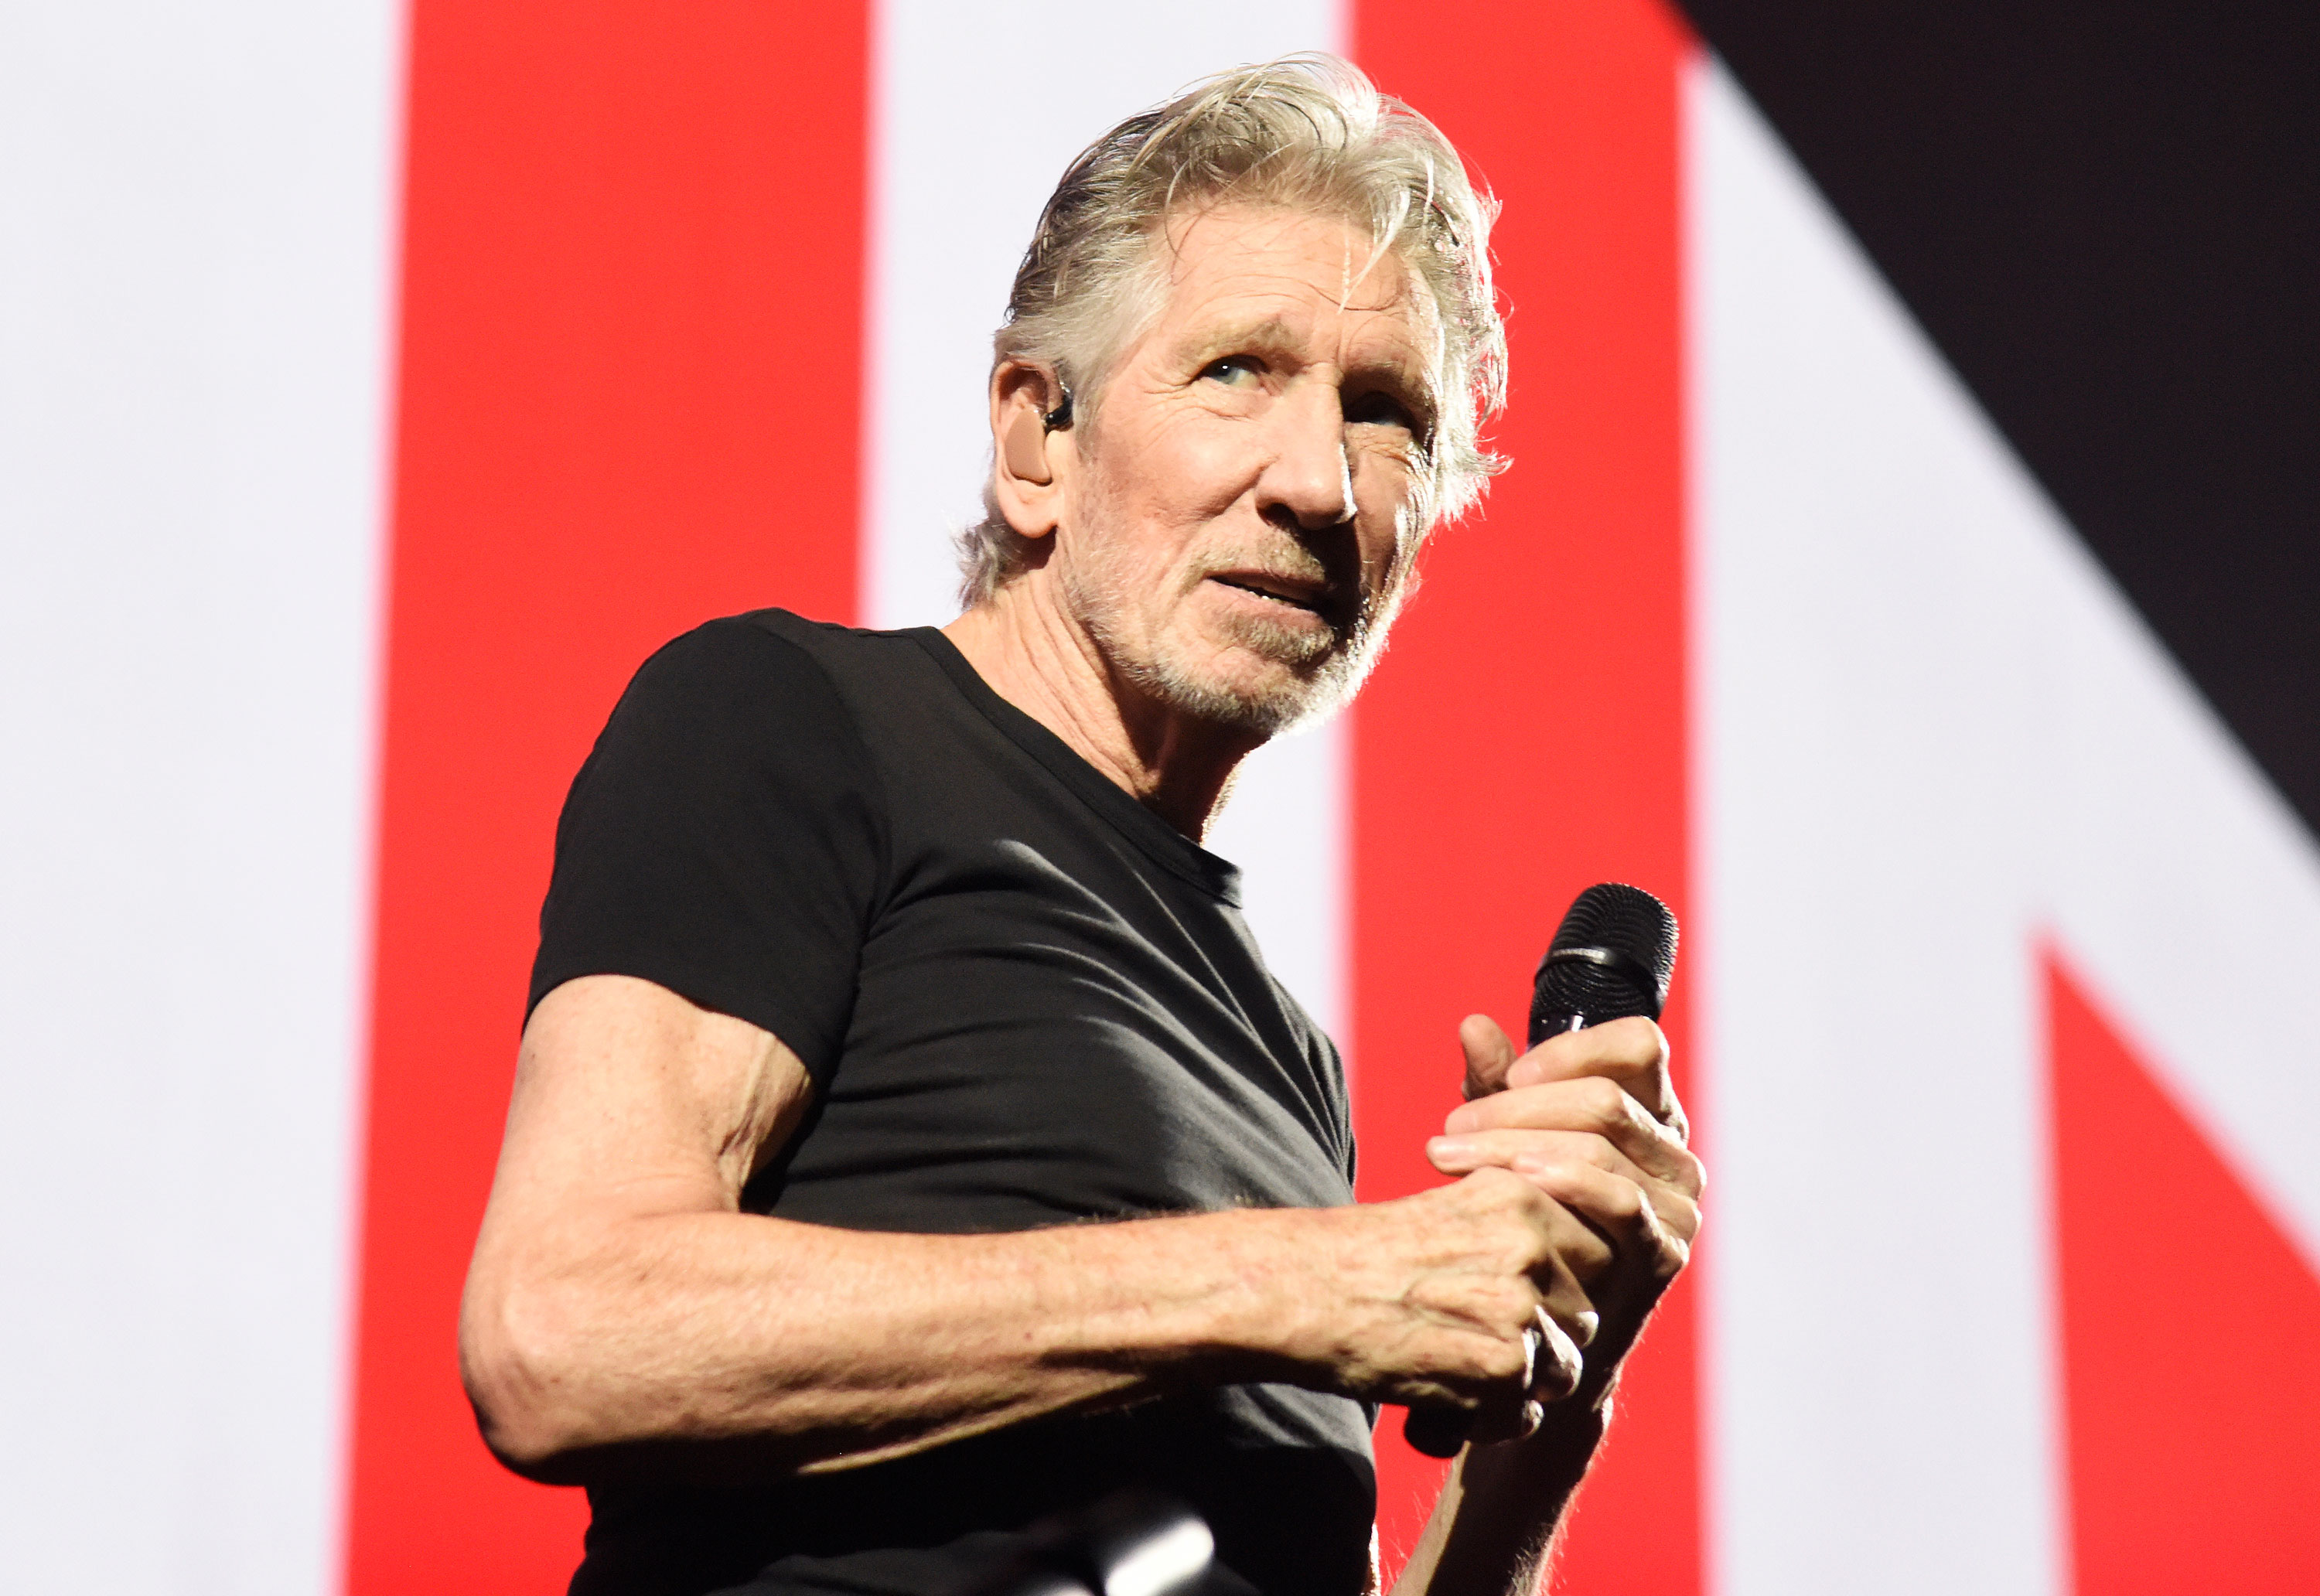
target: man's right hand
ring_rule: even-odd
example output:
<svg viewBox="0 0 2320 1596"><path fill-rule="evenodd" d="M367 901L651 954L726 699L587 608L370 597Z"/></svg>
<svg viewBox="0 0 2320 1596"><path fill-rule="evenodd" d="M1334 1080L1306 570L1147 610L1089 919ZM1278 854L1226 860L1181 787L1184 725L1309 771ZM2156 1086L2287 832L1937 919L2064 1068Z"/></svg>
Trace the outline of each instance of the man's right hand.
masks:
<svg viewBox="0 0 2320 1596"><path fill-rule="evenodd" d="M1275 1216L1293 1232L1284 1238L1301 1264L1286 1352L1325 1379L1305 1381L1377 1401L1456 1407L1472 1415L1472 1433L1477 1440L1509 1439L1527 1432L1526 1402L1560 1400L1578 1386L1581 1349L1595 1335L1598 1318L1586 1287L1613 1262L1606 1242L1567 1209L1510 1171L1485 1167L1452 1184L1392 1202Z"/></svg>

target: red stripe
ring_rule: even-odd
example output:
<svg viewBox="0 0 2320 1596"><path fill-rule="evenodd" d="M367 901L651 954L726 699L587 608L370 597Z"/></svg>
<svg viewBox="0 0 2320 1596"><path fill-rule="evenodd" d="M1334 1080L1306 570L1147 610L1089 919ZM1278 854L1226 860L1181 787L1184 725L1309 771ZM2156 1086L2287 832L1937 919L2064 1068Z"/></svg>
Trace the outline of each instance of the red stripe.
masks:
<svg viewBox="0 0 2320 1596"><path fill-rule="evenodd" d="M400 402L348 1579L356 1592L559 1591L577 1558L583 1503L501 1472L480 1446L458 1387L452 1337L457 1297L497 1144L557 803L629 672L664 639L709 616L775 602L839 620L855 612L867 50L862 9L752 0L559 5L419 0L413 16Z"/></svg>
<svg viewBox="0 0 2320 1596"><path fill-rule="evenodd" d="M2309 1591L2320 1588L2320 1280L2066 966L2050 955L2045 977L2074 1588L2080 1596L2165 1596L2189 1590Z"/></svg>
<svg viewBox="0 0 2320 1596"><path fill-rule="evenodd" d="M1678 78L1692 45L1673 15L1650 0L1362 0L1356 16L1360 59L1382 85L1434 118L1507 204L1497 248L1512 319L1513 404L1497 440L1516 464L1493 487L1483 520L1446 531L1427 557L1427 582L1354 720L1354 1021L1365 1197L1382 1198L1435 1183L1419 1147L1455 1102L1458 1019L1481 1008L1518 1030L1532 967L1572 895L1593 881L1620 878L1648 887L1684 914L1687 897L1685 600L1679 239ZM1607 1461L1589 1485L1564 1562L1568 1588L1599 1593L1692 1591L1700 1582L1693 1317L1687 1285L1664 1308L1633 1366ZM1391 1559L1413 1542L1439 1469L1400 1447L1397 1414L1381 1428L1382 1524ZM1681 1060L1688 1038L1681 970L1667 1026Z"/></svg>

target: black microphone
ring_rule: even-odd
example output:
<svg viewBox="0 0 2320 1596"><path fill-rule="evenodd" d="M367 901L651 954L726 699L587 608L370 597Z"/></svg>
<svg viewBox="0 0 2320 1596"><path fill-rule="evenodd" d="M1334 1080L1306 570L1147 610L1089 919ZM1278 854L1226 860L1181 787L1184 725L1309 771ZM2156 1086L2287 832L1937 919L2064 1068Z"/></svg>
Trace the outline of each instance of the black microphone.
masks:
<svg viewBox="0 0 2320 1596"><path fill-rule="evenodd" d="M1627 1016L1659 1019L1670 988L1679 938L1676 918L1654 895L1631 885L1605 883L1588 888L1572 903L1536 972L1527 1042L1532 1047L1553 1036ZM1412 1406L1405 1420L1405 1437L1415 1450L1437 1458L1454 1457L1465 1441L1470 1421L1464 1410L1445 1407Z"/></svg>
<svg viewBox="0 0 2320 1596"><path fill-rule="evenodd" d="M1654 895L1623 884L1600 884L1581 893L1566 914L1536 972L1528 1029L1528 1046L1535 1047L1550 1036L1619 1018L1637 1016L1659 1020L1671 984L1680 935L1675 917Z"/></svg>

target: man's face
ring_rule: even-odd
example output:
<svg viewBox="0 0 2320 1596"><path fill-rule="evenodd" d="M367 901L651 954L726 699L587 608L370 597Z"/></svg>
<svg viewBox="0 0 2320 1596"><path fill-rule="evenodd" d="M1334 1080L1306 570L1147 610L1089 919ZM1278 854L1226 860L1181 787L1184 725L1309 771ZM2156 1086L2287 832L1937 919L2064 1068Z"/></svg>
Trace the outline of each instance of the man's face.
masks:
<svg viewBox="0 0 2320 1596"><path fill-rule="evenodd" d="M1083 470L1060 528L1054 563L1068 605L1119 678L1160 703L1217 724L1264 735L1344 703L1373 661L1406 584L1418 537L1423 446L1436 406L1436 321L1424 286L1391 251L1377 258L1365 234L1334 219L1269 207L1226 206L1174 225L1164 254L1171 291L1159 321L1118 361L1082 446Z"/></svg>

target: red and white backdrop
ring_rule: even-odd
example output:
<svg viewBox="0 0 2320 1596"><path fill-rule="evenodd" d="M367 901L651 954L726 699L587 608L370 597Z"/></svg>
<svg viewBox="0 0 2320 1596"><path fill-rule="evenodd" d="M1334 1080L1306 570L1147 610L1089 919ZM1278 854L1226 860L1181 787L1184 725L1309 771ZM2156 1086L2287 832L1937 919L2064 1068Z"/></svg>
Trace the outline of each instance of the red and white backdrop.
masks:
<svg viewBox="0 0 2320 1596"><path fill-rule="evenodd" d="M583 1502L498 1472L476 1438L456 1381L453 1308L495 1148L556 806L627 675L657 643L706 617L768 603L878 626L947 619L949 531L974 511L985 340L1038 201L1070 154L1113 119L1215 68L1307 47L1342 50L1442 124L1498 194L1515 371L1508 476L1429 552L1427 589L1356 709L1261 755L1223 824L1271 957L1348 1052L1370 1197L1424 1183L1418 1142L1455 1100L1455 1022L1476 1007L1518 1020L1531 965L1573 891L1605 877L1649 885L1686 925L1672 1030L1715 1178L1708 1244L1648 1339L1559 1582L1573 1592L2126 1592L2320 1585L2320 846L2113 584L1721 66L1654 0L1198 0L1178 5L447 2L122 4L23 7L0 25L0 501L7 846L0 850L0 1517L12 1588L155 1591L556 1591L575 1559ZM1433 1467L1381 1439L1388 1555L1412 1538Z"/></svg>

